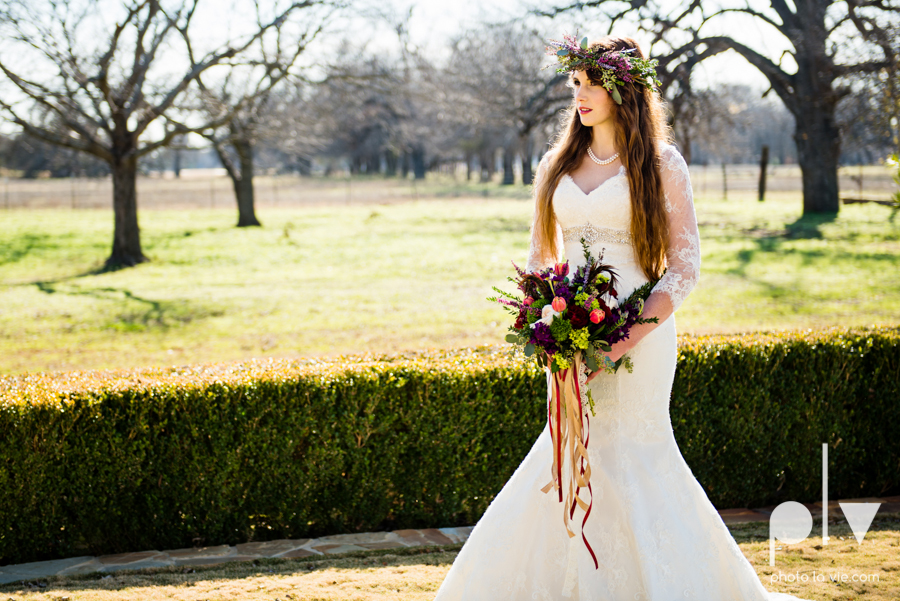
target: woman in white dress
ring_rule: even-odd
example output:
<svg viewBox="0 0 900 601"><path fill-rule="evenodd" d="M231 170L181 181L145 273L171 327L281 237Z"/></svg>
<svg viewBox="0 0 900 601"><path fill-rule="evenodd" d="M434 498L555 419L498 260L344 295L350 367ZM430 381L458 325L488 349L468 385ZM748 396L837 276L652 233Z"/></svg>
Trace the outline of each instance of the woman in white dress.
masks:
<svg viewBox="0 0 900 601"><path fill-rule="evenodd" d="M529 453L478 522L441 585L435 601L557 600L564 598L582 601L788 601L797 597L767 592L683 458L674 438L668 410L677 357L675 312L698 281L700 262L699 238L688 169L680 153L671 144L653 69L633 39L606 37L589 45L570 38L555 45L574 94L567 125L541 162L534 183L535 209L527 271L542 269L568 257L571 273L584 262L581 237L617 271L619 299L662 275L645 304L644 317L657 317L659 322L635 325L629 338L613 344L608 356L613 362L627 353L633 362L634 371L600 372L579 379L592 391L596 415L590 417L589 454L594 505L580 533L584 513L579 507L572 521L577 536L567 536L558 495L540 491L550 478L553 453L549 428L545 427ZM593 549L597 565L582 538L582 533Z"/></svg>

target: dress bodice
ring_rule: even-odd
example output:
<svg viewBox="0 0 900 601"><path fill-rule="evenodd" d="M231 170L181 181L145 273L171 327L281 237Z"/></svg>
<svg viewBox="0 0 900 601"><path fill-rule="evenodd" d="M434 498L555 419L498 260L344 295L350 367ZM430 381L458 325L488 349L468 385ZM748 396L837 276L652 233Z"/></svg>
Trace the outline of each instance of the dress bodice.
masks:
<svg viewBox="0 0 900 601"><path fill-rule="evenodd" d="M581 190L569 174L563 176L553 193L552 206L556 228L555 253L545 252L535 234L537 228L533 226L526 271L533 272L564 260L569 260L571 273L585 262L581 241L583 236L593 256L613 266L620 282L617 289L622 299L647 281L634 247L631 231L632 206L627 171L622 165L618 172L587 193ZM684 159L673 145L663 144L660 150L660 168L669 232L666 260L667 272L652 291L665 293L671 303L671 311L677 309L698 281L700 262L699 236L688 169ZM545 172L548 159L546 155L539 166L538 178Z"/></svg>
<svg viewBox="0 0 900 601"><path fill-rule="evenodd" d="M569 174L563 176L553 195L554 214L560 229L564 256L569 261L572 272L585 263L581 239L584 238L593 256L598 258L602 255L602 261L614 267L619 283L618 290L626 295L647 281L639 266L634 250L630 229L631 215L631 202L628 181L625 168L621 166L618 172L587 193L582 191Z"/></svg>
<svg viewBox="0 0 900 601"><path fill-rule="evenodd" d="M584 193L569 174L564 175L554 194L553 205L556 218L563 229L575 227L588 223L612 229L627 231L630 229L631 208L629 190L625 167L620 165L619 171L588 193Z"/></svg>

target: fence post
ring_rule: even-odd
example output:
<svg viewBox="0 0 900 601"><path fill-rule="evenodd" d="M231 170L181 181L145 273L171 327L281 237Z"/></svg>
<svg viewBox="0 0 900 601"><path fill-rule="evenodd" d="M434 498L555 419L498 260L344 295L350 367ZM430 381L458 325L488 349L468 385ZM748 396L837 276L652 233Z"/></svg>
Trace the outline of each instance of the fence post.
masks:
<svg viewBox="0 0 900 601"><path fill-rule="evenodd" d="M726 165L724 161L721 166L722 168L723 196L723 200L727 200L727 190L728 192L727 180Z"/></svg>
<svg viewBox="0 0 900 601"><path fill-rule="evenodd" d="M759 202L763 203L766 189L766 174L769 155L769 149L768 145L763 145L762 148L759 179L758 198Z"/></svg>

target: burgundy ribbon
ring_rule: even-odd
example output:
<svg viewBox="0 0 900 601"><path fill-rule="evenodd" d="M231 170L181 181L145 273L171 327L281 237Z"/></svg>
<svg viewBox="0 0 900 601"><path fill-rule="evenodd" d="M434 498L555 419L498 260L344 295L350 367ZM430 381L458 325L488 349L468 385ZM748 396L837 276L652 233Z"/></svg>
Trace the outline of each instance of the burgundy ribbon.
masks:
<svg viewBox="0 0 900 601"><path fill-rule="evenodd" d="M564 488L568 485L563 514L564 525L570 537L576 536L569 526L569 518L573 519L576 506L580 506L586 511L582 524L582 538L595 564L595 569L599 567L597 559L584 533L584 527L592 510L593 496L590 480L591 473L587 449L589 438L589 419L582 406L578 374L581 368L581 352L573 358L574 367L560 370L552 376L554 383L548 405L548 422L553 442L552 480L540 490L546 494L552 488L557 489L560 503L564 502ZM572 477L567 483L563 483L563 465L567 458L571 464ZM590 495L590 502L586 502L578 495L584 486ZM566 412L566 419L561 418Z"/></svg>

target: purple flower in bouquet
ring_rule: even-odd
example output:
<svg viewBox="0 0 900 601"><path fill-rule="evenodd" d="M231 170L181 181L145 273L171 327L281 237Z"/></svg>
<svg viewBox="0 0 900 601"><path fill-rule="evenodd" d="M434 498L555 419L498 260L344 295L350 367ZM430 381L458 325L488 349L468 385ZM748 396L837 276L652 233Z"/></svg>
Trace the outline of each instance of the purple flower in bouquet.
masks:
<svg viewBox="0 0 900 601"><path fill-rule="evenodd" d="M553 337L549 326L542 322L534 323L533 333L532 335L533 343L548 351L554 351L558 350L555 339Z"/></svg>
<svg viewBox="0 0 900 601"><path fill-rule="evenodd" d="M564 283L560 283L555 285L554 290L556 297L561 297L566 300L566 304L571 304L574 298L574 294L571 289L569 285Z"/></svg>
<svg viewBox="0 0 900 601"><path fill-rule="evenodd" d="M636 323L656 322L657 318L640 318L643 301L649 294L655 282L649 283L632 292L628 299L618 301L616 274L611 266L591 256L587 243L581 239L586 262L571 273L569 263L559 263L537 272L525 272L516 266L518 278L508 278L524 293L522 299L495 287L500 296L488 299L500 303L515 316L515 322L506 338L507 342L524 346L525 357L534 357L538 364L551 369L553 373L569 367L579 354L589 369L597 371L602 351L609 352L611 344L628 337L628 330ZM630 369L630 363L626 360L625 365Z"/></svg>

